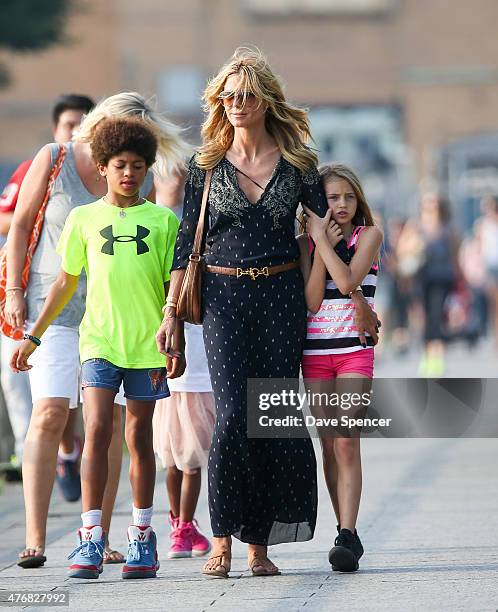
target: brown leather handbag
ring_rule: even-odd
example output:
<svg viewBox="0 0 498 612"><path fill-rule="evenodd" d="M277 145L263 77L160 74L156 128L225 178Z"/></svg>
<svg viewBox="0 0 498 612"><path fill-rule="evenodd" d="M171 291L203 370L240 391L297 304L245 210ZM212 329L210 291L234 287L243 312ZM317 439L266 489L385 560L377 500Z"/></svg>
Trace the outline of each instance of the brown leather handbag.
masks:
<svg viewBox="0 0 498 612"><path fill-rule="evenodd" d="M201 284L204 265L204 261L201 253L207 204L212 174L212 170L206 171L200 214L195 235L192 253L190 254L188 263L178 298L176 313L177 318L192 324L202 324Z"/></svg>

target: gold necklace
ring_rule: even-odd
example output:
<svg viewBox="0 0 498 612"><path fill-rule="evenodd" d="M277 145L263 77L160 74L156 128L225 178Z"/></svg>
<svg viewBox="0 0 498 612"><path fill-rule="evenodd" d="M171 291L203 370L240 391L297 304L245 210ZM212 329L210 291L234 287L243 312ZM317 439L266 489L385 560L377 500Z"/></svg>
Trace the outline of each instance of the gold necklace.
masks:
<svg viewBox="0 0 498 612"><path fill-rule="evenodd" d="M110 202L106 199L106 196L103 196L103 200L108 204L112 206L118 207L120 209L119 214L120 218L125 218L127 215L125 210L118 205ZM125 208L130 208L135 206L140 203L142 199L144 198L140 197L135 202L127 207Z"/></svg>

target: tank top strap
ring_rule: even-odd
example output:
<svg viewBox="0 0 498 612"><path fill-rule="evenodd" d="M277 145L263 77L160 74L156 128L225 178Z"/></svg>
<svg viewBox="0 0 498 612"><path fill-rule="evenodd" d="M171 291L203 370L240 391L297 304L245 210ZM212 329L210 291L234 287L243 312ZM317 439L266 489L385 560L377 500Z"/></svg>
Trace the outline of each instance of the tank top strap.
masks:
<svg viewBox="0 0 498 612"><path fill-rule="evenodd" d="M359 236L366 226L356 226L353 231L350 240L348 244L348 248L355 247L357 243Z"/></svg>
<svg viewBox="0 0 498 612"><path fill-rule="evenodd" d="M313 255L315 248L315 244L311 237L311 236L308 235L308 240L309 254L312 255Z"/></svg>
<svg viewBox="0 0 498 612"><path fill-rule="evenodd" d="M51 160L51 166L53 166L59 154L60 149L62 145L61 145L57 143L49 143L49 147Z"/></svg>

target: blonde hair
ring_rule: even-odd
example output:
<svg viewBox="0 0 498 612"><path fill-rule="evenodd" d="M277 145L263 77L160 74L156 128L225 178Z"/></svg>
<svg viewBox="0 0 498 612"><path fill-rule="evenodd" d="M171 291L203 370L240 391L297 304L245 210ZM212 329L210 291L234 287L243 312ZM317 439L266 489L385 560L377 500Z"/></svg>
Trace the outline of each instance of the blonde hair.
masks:
<svg viewBox="0 0 498 612"><path fill-rule="evenodd" d="M252 92L261 103L267 106L265 122L267 130L275 140L282 156L289 162L304 172L317 164L317 156L306 144L311 138L307 112L288 103L285 99L281 84L272 71L266 58L258 48L238 47L230 59L221 69L216 76L209 81L203 95L204 109L208 114L201 131L203 143L196 158L197 164L203 169L211 169L218 164L232 144L234 136L234 128L227 118L222 101L218 97L223 90L226 81L229 76L236 74L242 76L242 88L246 91Z"/></svg>
<svg viewBox="0 0 498 612"><path fill-rule="evenodd" d="M136 92L124 92L109 97L99 102L96 106L83 120L73 138L76 142L91 143L97 126L102 119L112 117L133 117L141 119L152 131L158 142L156 161L152 167L153 172L159 177L164 178L175 172L182 171L185 166L186 159L191 153L191 148L181 137L182 129L163 117L146 99Z"/></svg>

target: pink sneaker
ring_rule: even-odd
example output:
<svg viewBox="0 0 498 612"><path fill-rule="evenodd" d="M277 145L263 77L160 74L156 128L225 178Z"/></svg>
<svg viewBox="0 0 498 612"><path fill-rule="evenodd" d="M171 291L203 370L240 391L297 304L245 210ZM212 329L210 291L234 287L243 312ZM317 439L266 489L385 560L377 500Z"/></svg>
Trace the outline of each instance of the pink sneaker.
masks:
<svg viewBox="0 0 498 612"><path fill-rule="evenodd" d="M210 552L211 548L211 545L208 539L200 532L197 520L193 518L192 527L192 552L193 556L198 557L202 556Z"/></svg>
<svg viewBox="0 0 498 612"><path fill-rule="evenodd" d="M192 546L193 524L190 522L183 522L177 519L178 521L177 527L173 529L170 535L172 542L168 555L168 559L181 558L188 558L192 557Z"/></svg>
<svg viewBox="0 0 498 612"><path fill-rule="evenodd" d="M171 509L168 513L168 520L170 527L171 531L175 530L178 526L179 521L179 517L174 517L171 511Z"/></svg>

